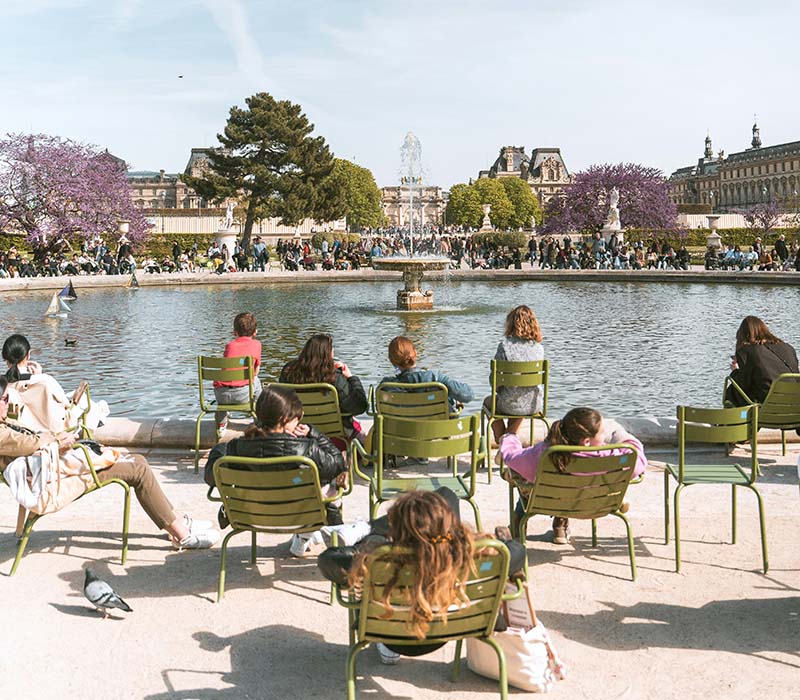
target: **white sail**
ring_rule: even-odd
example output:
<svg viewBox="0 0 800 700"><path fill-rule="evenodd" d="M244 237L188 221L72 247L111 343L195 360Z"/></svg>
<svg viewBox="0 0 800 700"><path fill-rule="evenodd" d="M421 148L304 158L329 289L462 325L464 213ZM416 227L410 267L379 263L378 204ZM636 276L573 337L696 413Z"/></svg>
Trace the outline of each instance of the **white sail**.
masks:
<svg viewBox="0 0 800 700"><path fill-rule="evenodd" d="M57 293L54 293L45 315L49 317L66 317L67 313L70 309L63 300L64 299L59 298ZM62 309L62 304L67 309Z"/></svg>
<svg viewBox="0 0 800 700"><path fill-rule="evenodd" d="M60 312L71 312L71 309L64 299L65 298L59 297L58 300L59 308Z"/></svg>

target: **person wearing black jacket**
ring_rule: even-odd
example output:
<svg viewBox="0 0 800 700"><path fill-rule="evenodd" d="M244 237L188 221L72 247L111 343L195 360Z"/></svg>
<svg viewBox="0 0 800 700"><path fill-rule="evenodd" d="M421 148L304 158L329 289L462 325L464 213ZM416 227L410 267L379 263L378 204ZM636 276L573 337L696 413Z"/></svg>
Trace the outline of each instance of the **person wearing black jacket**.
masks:
<svg viewBox="0 0 800 700"><path fill-rule="evenodd" d="M210 452L204 471L204 481L211 486L215 486L213 466L219 457L228 456L255 457L259 458L289 456L300 456L309 458L316 464L321 486L345 485L341 480L346 477L347 470L341 451L323 434L313 427L300 423L303 413L302 403L294 390L269 384L262 392L256 404L256 413L258 425L249 427L243 437L215 445ZM342 524L341 506L327 504L328 524ZM258 465L244 464L232 467L247 470L259 469ZM228 522L220 512L220 525L225 526ZM270 468L277 469L290 468L292 464L284 466L276 465Z"/></svg>
<svg viewBox="0 0 800 700"><path fill-rule="evenodd" d="M742 321L736 335L736 353L731 360L731 377L752 402L760 403L764 401L774 380L780 375L786 373L798 373L798 359L795 349L772 334L763 320L754 316L747 316ZM726 392L725 402L735 406L747 405L747 400L731 385Z"/></svg>

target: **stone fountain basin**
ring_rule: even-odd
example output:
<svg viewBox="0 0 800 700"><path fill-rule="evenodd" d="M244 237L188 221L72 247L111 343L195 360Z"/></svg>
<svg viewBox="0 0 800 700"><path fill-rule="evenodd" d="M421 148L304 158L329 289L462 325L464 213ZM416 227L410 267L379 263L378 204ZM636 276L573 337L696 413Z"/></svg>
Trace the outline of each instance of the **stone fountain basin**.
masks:
<svg viewBox="0 0 800 700"><path fill-rule="evenodd" d="M448 268L451 261L447 258L412 258L390 257L380 257L372 259L372 268L377 269L404 272L423 272L433 270L443 270Z"/></svg>

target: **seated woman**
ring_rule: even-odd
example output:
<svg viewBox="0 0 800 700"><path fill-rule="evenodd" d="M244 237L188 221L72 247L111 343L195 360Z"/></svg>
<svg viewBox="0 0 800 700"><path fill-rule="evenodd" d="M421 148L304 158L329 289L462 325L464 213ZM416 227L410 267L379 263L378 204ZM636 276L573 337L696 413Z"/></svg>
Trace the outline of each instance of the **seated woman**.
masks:
<svg viewBox="0 0 800 700"><path fill-rule="evenodd" d="M119 479L133 487L138 501L155 525L169 534L174 545L183 549L199 549L211 547L219 538L219 533L211 527L211 522L195 520L184 514L176 514L157 481L145 458L138 454L123 455L110 466L97 472L101 482ZM50 445L60 454L59 467L67 467L66 459L83 461L83 454L80 450L72 453L71 449L77 440L74 433L45 431L36 433L7 420L8 406L8 382L5 377L0 377L0 469L8 482L24 485L27 478L26 469L13 477L9 472L19 466L26 467L26 462L15 461L19 457L29 457ZM75 472L71 471L62 478L49 482L56 490L48 495L48 503L57 502L59 509L82 494L85 489L73 490ZM21 500L26 489L22 488L17 496L21 504L34 512L46 512ZM60 494L61 489L70 489L70 495ZM85 477L89 472L85 465L82 472Z"/></svg>
<svg viewBox="0 0 800 700"><path fill-rule="evenodd" d="M334 351L332 337L326 334L314 334L308 339L298 357L284 366L278 380L283 383L300 384L327 383L333 385L337 392L344 430L349 439L360 439L363 443L363 434L359 425L352 418L366 411L368 402L361 380L351 372L347 364L334 358ZM341 443L340 448L344 449L345 445Z"/></svg>
<svg viewBox="0 0 800 700"><path fill-rule="evenodd" d="M317 466L321 486L332 494L337 486L344 485L346 477L346 466L340 450L324 435L315 428L300 423L303 413L302 403L295 391L276 385L266 385L256 404L256 413L258 425L249 427L243 437L217 444L210 452L204 471L205 482L211 486L215 486L213 466L217 459L224 456L254 457L259 458L287 456L302 456L311 459ZM309 536L293 535L291 552L301 557L308 548ZM327 519L329 524L333 525L342 523L341 505L327 504ZM227 519L221 510L219 519L222 526L227 526ZM251 468L248 464L241 468Z"/></svg>
<svg viewBox="0 0 800 700"><path fill-rule="evenodd" d="M341 585L359 589L366 573L365 560L369 553L388 542L413 550L410 560L417 564L417 597L409 602L414 634L422 641L430 623L437 615L436 610L444 610L463 601L463 593L458 582L468 577L474 556L475 534L461 522L459 514L459 499L453 491L444 487L435 492L416 490L401 495L391 505L387 514L371 523L372 533L353 546L330 547L319 556L318 565L324 577ZM414 645L377 645L382 663L395 664L401 655L419 656L439 649L444 643ZM510 553L509 572L518 572L523 568L526 555L524 545L512 538L506 528L499 528L496 537L505 543ZM405 564L408 557L404 557L398 564Z"/></svg>
<svg viewBox="0 0 800 700"><path fill-rule="evenodd" d="M798 373L798 359L795 349L771 333L764 321L755 316L748 316L743 319L736 333L736 354L730 358L731 377L752 402L760 403L764 401L774 380L783 373ZM726 392L725 403L734 406L743 406L748 405L746 398L731 385Z"/></svg>
<svg viewBox="0 0 800 700"><path fill-rule="evenodd" d="M412 341L408 338L403 336L397 336L390 342L388 353L390 361L397 371L395 376L384 377L380 382L397 382L411 384L431 382L438 382L446 386L451 409L457 408L459 404L466 404L474 399L473 391L468 384L454 380L442 372L436 370L418 369L416 365L417 357L417 352Z"/></svg>
<svg viewBox="0 0 800 700"><path fill-rule="evenodd" d="M494 359L498 360L520 362L539 361L544 359L544 350L541 344L542 334L534 312L527 305L520 305L509 312L506 318L504 336L498 346ZM503 387L497 389L496 411L500 414L526 416L541 411L543 406L543 390L541 386L529 387ZM513 418L508 420L508 428L503 419L494 420L491 426L497 444L506 431L517 432L522 424L524 418ZM491 396L484 399L484 406L491 409Z"/></svg>
<svg viewBox="0 0 800 700"><path fill-rule="evenodd" d="M546 440L528 448L523 448L516 432L507 432L500 441L500 451L504 461L513 473L512 478L524 495L525 486L531 484L535 481L540 458L549 447L556 445L568 445L594 447L610 444L628 443L637 449L637 458L632 478L636 478L645 472L647 459L641 442L617 424L606 427L600 413L593 409L585 407L571 409L562 419L553 422L548 433ZM553 543L558 544L568 544L569 538L568 518L553 517ZM552 461L560 471L567 472L571 455L561 453L551 456ZM594 453L603 456L614 456L625 453L619 447L613 450ZM519 501L516 507L518 515L522 516L523 506Z"/></svg>
<svg viewBox="0 0 800 700"><path fill-rule="evenodd" d="M10 384L9 392L12 404L25 406L25 410L18 417L18 422L25 427L34 431L43 429L58 432L74 428L88 407L88 399L77 390L70 397L54 377L43 372L40 365L30 359L31 347L26 337L19 334L13 334L6 339L2 348L2 357L6 362L8 369L5 376ZM83 420L90 429L96 428L109 414L109 407L105 401L92 401L91 408Z"/></svg>

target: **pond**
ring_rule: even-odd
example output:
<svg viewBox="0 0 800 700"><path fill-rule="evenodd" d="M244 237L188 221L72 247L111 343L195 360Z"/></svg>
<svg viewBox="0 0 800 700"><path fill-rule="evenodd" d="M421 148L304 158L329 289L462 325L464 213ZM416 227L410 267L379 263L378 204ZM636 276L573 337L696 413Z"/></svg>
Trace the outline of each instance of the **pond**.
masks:
<svg viewBox="0 0 800 700"><path fill-rule="evenodd" d="M386 354L389 340L402 333L417 343L420 366L437 368L472 385L478 398L488 394L488 367L502 333L505 313L516 304L529 304L539 317L547 357L551 363L549 414L557 417L575 405L590 405L613 416L673 415L677 403L718 406L739 321L747 314L760 315L778 336L797 347L800 342L800 291L795 286L723 285L606 282L486 281L435 282L435 312L398 312L394 310L398 282L357 282L299 284L227 285L81 290L68 319L45 319L50 292L3 293L0 323L2 338L19 331L31 340L33 356L70 391L82 379L89 380L94 397L107 399L115 416L195 418L197 412L196 355L220 355L232 332L232 317L241 310L255 313L264 350L261 379L276 380L283 364L294 357L312 332L328 332L334 336L335 352L367 386L393 373ZM65 347L65 337L78 339L76 347ZM479 411L478 399L467 409Z"/></svg>

